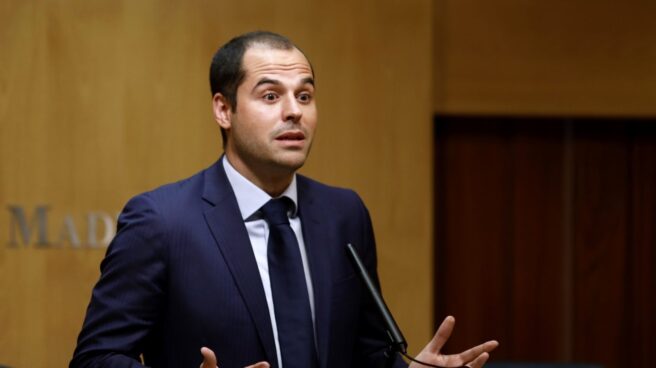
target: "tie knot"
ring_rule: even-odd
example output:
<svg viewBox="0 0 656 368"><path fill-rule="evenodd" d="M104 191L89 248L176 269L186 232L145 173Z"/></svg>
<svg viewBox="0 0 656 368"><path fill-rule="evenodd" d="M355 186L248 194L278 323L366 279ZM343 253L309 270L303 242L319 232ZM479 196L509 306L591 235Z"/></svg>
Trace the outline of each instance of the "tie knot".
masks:
<svg viewBox="0 0 656 368"><path fill-rule="evenodd" d="M269 200L265 205L261 207L261 211L264 219L270 226L285 224L289 224L288 214L288 210L290 206L290 199L286 197L281 197Z"/></svg>

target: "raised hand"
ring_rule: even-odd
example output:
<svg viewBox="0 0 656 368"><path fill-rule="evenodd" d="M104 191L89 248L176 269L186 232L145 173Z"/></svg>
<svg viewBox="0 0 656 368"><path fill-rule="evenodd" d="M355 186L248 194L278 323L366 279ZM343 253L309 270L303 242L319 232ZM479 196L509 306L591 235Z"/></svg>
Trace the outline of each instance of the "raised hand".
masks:
<svg viewBox="0 0 656 368"><path fill-rule="evenodd" d="M465 366L473 368L482 368L489 357L489 353L498 346L498 342L493 340L484 343L457 354L446 355L441 353L441 350L449 338L453 330L455 323L455 318L449 315L441 324L433 338L419 354L416 358L417 360L443 367L458 367ZM423 366L414 362L410 364L410 368L422 368Z"/></svg>

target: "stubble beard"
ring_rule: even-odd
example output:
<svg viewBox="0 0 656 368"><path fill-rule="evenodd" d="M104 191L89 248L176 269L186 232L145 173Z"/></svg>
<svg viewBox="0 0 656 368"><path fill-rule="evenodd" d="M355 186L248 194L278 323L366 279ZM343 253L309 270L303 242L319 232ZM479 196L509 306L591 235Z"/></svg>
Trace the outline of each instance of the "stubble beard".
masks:
<svg viewBox="0 0 656 368"><path fill-rule="evenodd" d="M247 170L253 174L261 178L291 176L304 165L309 155L312 144L312 139L306 136L307 146L302 149L295 150L279 148L272 145L261 145L254 142L248 142L242 141L238 144L231 145L230 150L233 155L237 156L230 162L234 165L245 165ZM240 164L232 163L235 159L239 160ZM236 137L231 138L236 140Z"/></svg>

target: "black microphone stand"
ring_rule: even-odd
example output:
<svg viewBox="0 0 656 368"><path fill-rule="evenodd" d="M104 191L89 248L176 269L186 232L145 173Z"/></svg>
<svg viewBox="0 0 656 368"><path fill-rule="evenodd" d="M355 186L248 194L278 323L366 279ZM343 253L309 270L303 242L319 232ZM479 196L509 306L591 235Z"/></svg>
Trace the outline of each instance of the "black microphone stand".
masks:
<svg viewBox="0 0 656 368"><path fill-rule="evenodd" d="M365 267L353 245L349 243L347 246L348 252L362 280L370 294L385 323L385 325L389 339L389 344L387 349L384 354L386 361L386 368L392 368L397 354L398 353L406 354L407 350L407 343L404 337L385 303L368 273Z"/></svg>
<svg viewBox="0 0 656 368"><path fill-rule="evenodd" d="M389 344L387 349L384 354L385 358L385 368L392 368L397 354L401 354L412 361L428 367L440 367L435 365L423 362L415 359L407 354L407 343L399 328L391 314L376 286L371 278L353 245L349 243L347 247L348 252L362 280L369 292L384 321L389 340ZM459 368L467 368L466 366Z"/></svg>

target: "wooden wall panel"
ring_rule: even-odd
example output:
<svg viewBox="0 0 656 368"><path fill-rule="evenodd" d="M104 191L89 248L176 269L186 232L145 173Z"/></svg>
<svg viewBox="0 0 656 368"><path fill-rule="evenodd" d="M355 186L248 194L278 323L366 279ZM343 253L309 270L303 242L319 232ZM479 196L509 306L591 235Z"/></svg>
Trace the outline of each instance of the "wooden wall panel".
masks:
<svg viewBox="0 0 656 368"><path fill-rule="evenodd" d="M535 126L515 125L509 144L514 148L509 160L515 168L509 175L512 182L512 201L506 205L512 206L512 215L506 220L511 222L513 237L508 244L512 249L512 257L506 260L512 262L511 290L509 302L513 318L510 338L513 343L506 347L512 356L524 360L546 360L561 353L565 347L558 341L559 334L567 320L567 311L562 298L553 298L566 288L562 242L564 238L563 216L564 210L561 194L565 178L563 170L564 160L562 146L561 124L539 124ZM550 319L543 319L543 315L550 315Z"/></svg>
<svg viewBox="0 0 656 368"><path fill-rule="evenodd" d="M656 317L656 292L656 225L654 217L656 213L656 193L653 188L656 181L656 125L652 125L631 129L632 142L630 151L632 166L630 181L630 188L632 211L628 215L632 220L631 236L629 240L633 246L628 255L628 263L632 265L629 270L629 283L624 285L627 289L627 299L633 301L626 306L626 312L629 316L625 338L633 349L627 354L637 362L649 362L654 363L653 348L656 344ZM653 316L645 319L644 316Z"/></svg>
<svg viewBox="0 0 656 368"><path fill-rule="evenodd" d="M655 362L652 354L655 332L654 276L656 240L652 234L656 220L656 123L647 120L567 119L445 117L436 121L436 229L436 313L438 318L455 313L464 324L451 343L451 350L461 350L475 342L495 337L502 343L493 356L493 360L576 362L599 363L606 367L633 366L652 366Z"/></svg>
<svg viewBox="0 0 656 368"><path fill-rule="evenodd" d="M437 149L437 215L442 221L437 221L436 276L436 301L438 321L450 314L456 317L457 324L455 332L449 343L451 350L475 343L474 337L487 336L502 339L508 335L509 326L499 316L507 315L509 306L506 284L511 283L511 270L504 267L506 258L511 257L509 245L511 233L506 220L513 208L505 206L512 194L509 183L511 167L505 164L511 150L503 143L506 139L503 134L490 134L483 126L465 127L450 124L451 139L443 141L438 138ZM439 120L437 124L438 137L442 134ZM495 282L480 282L491 279ZM471 257L478 253L481 257ZM451 246L439 246L447 243Z"/></svg>
<svg viewBox="0 0 656 368"><path fill-rule="evenodd" d="M562 237L562 202L559 197L563 186L561 139L558 125L525 126L489 119L481 123L455 119L444 122L437 120L437 226L436 293L438 318L446 314L456 314L461 322L452 342L454 350L463 349L482 339L496 338L503 342L494 358L510 356L532 360L548 357L562 349L561 345L548 342L558 338L565 313L560 301L552 297L563 290ZM554 316L548 320L538 318L548 312Z"/></svg>
<svg viewBox="0 0 656 368"><path fill-rule="evenodd" d="M623 366L627 358L622 352L627 353L625 344L617 343L627 337L624 333L629 311L624 308L630 304L626 286L630 283L628 257L631 246L629 239L630 214L629 180L630 176L627 145L628 139L624 126L596 126L594 130L583 126L575 128L574 135L575 148L574 159L573 250L573 344L574 359L579 360L595 358L598 362L604 362L609 366Z"/></svg>
<svg viewBox="0 0 656 368"><path fill-rule="evenodd" d="M461 114L541 115L560 116L654 116L656 112L656 40L656 24L651 20L656 11L656 3L649 0L632 0L621 3L613 0L586 1L582 0L529 1L523 0L437 0L435 4L434 108L436 113Z"/></svg>
<svg viewBox="0 0 656 368"><path fill-rule="evenodd" d="M256 29L269 29L291 36L311 58L317 74L320 125L312 156L303 172L326 182L356 189L370 206L379 243L380 273L389 304L414 350L420 349L432 333L432 237L431 90L432 4L429 0L395 1L335 1L319 3L291 0L268 3L251 0L237 2L221 1L81 1L11 0L0 3L0 327L0 363L18 367L65 366L72 352L104 248L72 247L67 238L56 248L67 215L71 216L82 239L87 238L85 220L89 211L103 211L114 217L130 196L161 184L186 177L214 162L221 152L219 133L211 116L211 102L207 78L210 58L217 47L238 33ZM50 247L36 247L34 238L28 246L10 247L10 205L22 206L30 217L41 203L49 205L48 224Z"/></svg>

